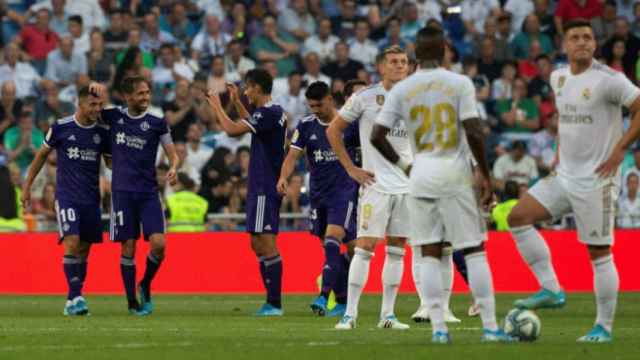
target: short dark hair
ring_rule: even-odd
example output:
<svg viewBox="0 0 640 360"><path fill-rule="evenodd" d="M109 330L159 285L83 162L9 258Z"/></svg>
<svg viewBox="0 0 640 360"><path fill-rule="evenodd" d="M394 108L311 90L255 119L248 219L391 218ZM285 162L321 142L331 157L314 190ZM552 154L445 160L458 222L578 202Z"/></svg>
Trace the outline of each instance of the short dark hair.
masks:
<svg viewBox="0 0 640 360"><path fill-rule="evenodd" d="M353 93L356 86L365 86L369 85L364 81L359 79L354 79L347 81L344 86L344 98L346 99L350 97Z"/></svg>
<svg viewBox="0 0 640 360"><path fill-rule="evenodd" d="M574 28L585 27L592 29L592 26L590 21L582 18L578 18L570 20L563 24L563 30L565 34L570 30Z"/></svg>
<svg viewBox="0 0 640 360"><path fill-rule="evenodd" d="M192 190L195 189L196 184L195 183L187 174L183 172L179 172L177 175L177 179L180 184L185 188L188 190Z"/></svg>
<svg viewBox="0 0 640 360"><path fill-rule="evenodd" d="M248 71L245 76L245 82L248 84L254 84L259 86L264 94L271 94L272 90L273 83L273 79L270 73L263 69L257 68Z"/></svg>
<svg viewBox="0 0 640 360"><path fill-rule="evenodd" d="M140 83L145 83L151 88L150 84L148 82L144 77L140 76L132 76L124 79L122 83L121 89L124 93L128 94L132 94L135 90L136 86Z"/></svg>
<svg viewBox="0 0 640 360"><path fill-rule="evenodd" d="M329 87L325 82L317 81L310 84L307 88L305 92L305 96L308 100L312 100L319 101L323 99L331 94Z"/></svg>
<svg viewBox="0 0 640 360"><path fill-rule="evenodd" d="M504 193L503 191L504 199L505 201L513 199L517 199L519 194L519 185L516 181L512 180L508 180L505 182Z"/></svg>
<svg viewBox="0 0 640 360"><path fill-rule="evenodd" d="M515 140L511 145L511 150L515 150L517 149L522 150L526 152L527 148L527 143L521 140Z"/></svg>
<svg viewBox="0 0 640 360"><path fill-rule="evenodd" d="M173 53L174 46L172 44L168 43L162 43L159 49L159 53L160 52L165 49L168 49L172 51Z"/></svg>
<svg viewBox="0 0 640 360"><path fill-rule="evenodd" d="M536 62L540 60L546 60L550 62L551 62L551 58L546 54L539 54L535 59Z"/></svg>
<svg viewBox="0 0 640 360"><path fill-rule="evenodd" d="M69 23L70 22L75 22L82 26L83 24L83 20L81 16L79 15L73 15L68 18Z"/></svg>
<svg viewBox="0 0 640 360"><path fill-rule="evenodd" d="M444 58L445 50L445 39L443 29L433 26L427 26L418 31L416 38L415 54L419 62L429 60L435 60L440 61Z"/></svg>

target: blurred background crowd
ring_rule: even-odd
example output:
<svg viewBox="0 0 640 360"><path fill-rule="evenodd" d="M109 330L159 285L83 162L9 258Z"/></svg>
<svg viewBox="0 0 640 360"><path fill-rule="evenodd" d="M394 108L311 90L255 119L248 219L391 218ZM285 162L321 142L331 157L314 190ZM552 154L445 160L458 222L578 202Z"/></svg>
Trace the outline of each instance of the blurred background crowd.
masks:
<svg viewBox="0 0 640 360"><path fill-rule="evenodd" d="M165 183L166 161L158 156L158 178L166 205L182 206L178 211L215 214L214 218L194 229L242 230L243 221L218 215L244 213L249 156L250 135L232 138L223 133L203 97L209 87L224 94L227 81L241 84L244 73L258 66L267 70L275 77L272 98L287 110L290 130L309 112L304 96L305 86L317 80L329 84L339 107L344 101L343 88L346 81L357 78L370 84L379 80L375 67L376 54L390 45L400 45L413 57L415 35L425 24L437 22L445 29L449 44L444 66L470 77L475 84L479 110L485 126L488 153L501 203L494 213L495 227L504 229L503 216L530 185L550 172L555 154L558 119L549 80L552 71L567 62L562 50L562 23L577 17L591 20L598 44L597 58L636 83L640 80L640 1L631 0L237 0L0 0L0 94L0 230L55 230L55 152L51 155L33 190L34 206L27 212L19 205L20 185L52 121L74 113L77 89L93 80L109 85L113 104L124 104L119 88L124 77L141 74L153 83L152 107L164 113L182 162L179 186L172 187ZM640 202L638 195L640 148L632 148L624 162L617 225L625 228L640 227ZM308 210L308 178L301 160L283 203L283 213L305 214ZM171 197L181 193L198 194L203 206L187 210ZM101 179L104 213L109 211L110 174L106 168ZM304 217L282 220L284 229L306 229ZM563 219L556 227L571 227L571 220Z"/></svg>

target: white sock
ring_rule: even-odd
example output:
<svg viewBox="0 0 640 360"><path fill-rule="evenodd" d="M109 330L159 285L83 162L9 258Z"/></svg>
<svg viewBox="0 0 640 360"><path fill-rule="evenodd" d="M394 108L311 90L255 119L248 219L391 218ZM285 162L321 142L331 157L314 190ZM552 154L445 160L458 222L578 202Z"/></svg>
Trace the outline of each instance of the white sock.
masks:
<svg viewBox="0 0 640 360"><path fill-rule="evenodd" d="M510 229L520 253L535 275L540 285L544 288L553 292L557 292L561 290L558 280L551 261L551 257L549 249L545 241L536 229L532 226L524 226Z"/></svg>
<svg viewBox="0 0 640 360"><path fill-rule="evenodd" d="M605 329L611 333L615 314L619 284L619 276L612 255L610 255L592 261L594 276L594 285L597 308L597 313L596 324L602 325Z"/></svg>
<svg viewBox="0 0 640 360"><path fill-rule="evenodd" d="M347 308L345 314L354 318L356 318L358 314L358 306L361 295L368 278L370 262L371 258L374 254L373 253L360 248L355 248L354 255L350 265L348 279Z"/></svg>
<svg viewBox="0 0 640 360"><path fill-rule="evenodd" d="M442 302L443 294L442 277L440 265L440 260L433 257L428 256L424 257L420 257L420 283L426 299L426 303L430 317L433 333L440 331L447 332L448 330L444 320L444 311Z"/></svg>
<svg viewBox="0 0 640 360"><path fill-rule="evenodd" d="M416 291L419 297L420 301L420 307L426 306L425 296L423 292L422 286L420 284L420 263L419 265L421 254L421 246L412 247L412 274Z"/></svg>
<svg viewBox="0 0 640 360"><path fill-rule="evenodd" d="M465 257L468 269L469 285L475 300L475 304L479 307L480 315L484 329L494 331L498 329L495 312L495 300L491 273L485 252L478 253L474 253Z"/></svg>
<svg viewBox="0 0 640 360"><path fill-rule="evenodd" d="M443 290L443 309L447 312L449 309L449 305L452 292L453 282L454 278L453 267L453 258L452 254L453 250L450 246L442 249L442 256L440 260L440 265L442 274Z"/></svg>
<svg viewBox="0 0 640 360"><path fill-rule="evenodd" d="M382 272L383 295L382 300L381 314L380 315L382 319L394 314L394 308L399 286L402 280L404 265L404 261L405 249L400 247L390 246L385 246L386 254Z"/></svg>

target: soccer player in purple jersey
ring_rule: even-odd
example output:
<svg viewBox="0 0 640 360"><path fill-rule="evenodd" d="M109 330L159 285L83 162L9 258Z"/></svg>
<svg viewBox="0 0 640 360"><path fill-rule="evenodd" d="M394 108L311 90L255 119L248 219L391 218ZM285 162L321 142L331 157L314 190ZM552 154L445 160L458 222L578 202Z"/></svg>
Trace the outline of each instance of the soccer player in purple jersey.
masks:
<svg viewBox="0 0 640 360"><path fill-rule="evenodd" d="M150 86L143 77L129 77L124 80L122 88L127 108L114 108L104 109L101 113L102 121L110 126L110 134L113 172L112 183L112 204L110 236L113 241L121 243L121 273L126 293L130 313L137 315L150 315L154 309L151 299L151 284L165 257L165 218L158 190L155 165L158 148L161 144L171 164L166 179L173 185L176 180L176 169L179 162L166 120L161 115L149 110L150 98ZM142 230L145 240L150 242L150 251L146 260L146 269L143 277L138 286L140 302L136 298L136 269L135 262L136 242ZM106 93L105 88L98 84L92 84L92 90Z"/></svg>
<svg viewBox="0 0 640 360"><path fill-rule="evenodd" d="M323 269L321 293L311 305L312 311L321 316L343 316L346 309L348 264L349 254L341 255L341 243L346 243L351 253L353 253L355 234L356 207L358 192L358 184L350 178L334 153L326 136L326 129L337 113L329 87L323 82L318 81L309 85L305 94L309 106L313 114L302 119L292 136L290 148L281 170L278 189L281 194L285 194L289 178L293 172L297 159L304 153L307 158L310 174L311 226L311 233L322 240L325 254L325 264ZM359 143L357 126L350 126L348 135L344 135L348 150ZM327 306L330 290L335 292L337 305L328 313Z"/></svg>
<svg viewBox="0 0 640 360"><path fill-rule="evenodd" d="M240 100L238 88L231 84L227 85L231 101L242 120L235 122L226 114L218 95L212 91L208 92L207 99L223 130L232 137L251 132L251 149L248 179L247 210L246 228L251 237L252 248L259 260L261 274L267 293L267 301L259 310L256 315L261 316L282 316L283 312L281 303L282 261L276 244L279 222L279 214L282 198L276 188L278 178L285 154L286 138L286 116L282 107L271 102L271 94L273 79L269 73L261 68L248 71L245 77L245 95L256 110L250 115Z"/></svg>
<svg viewBox="0 0 640 360"><path fill-rule="evenodd" d="M57 185L55 206L59 228L60 240L64 248L63 267L68 286L67 300L63 313L68 316L89 314L86 301L82 296L82 289L87 272L87 260L92 244L102 242L102 235L99 182L99 175L101 156L108 152L109 138L108 130L96 124L103 104L100 97L90 94L88 86L78 91L78 109L74 115L57 120L50 128L46 136L42 147L31 164L27 178L22 189L22 203L28 209L31 197L31 188L35 178L41 170L50 152L55 149L58 153L56 176Z"/></svg>

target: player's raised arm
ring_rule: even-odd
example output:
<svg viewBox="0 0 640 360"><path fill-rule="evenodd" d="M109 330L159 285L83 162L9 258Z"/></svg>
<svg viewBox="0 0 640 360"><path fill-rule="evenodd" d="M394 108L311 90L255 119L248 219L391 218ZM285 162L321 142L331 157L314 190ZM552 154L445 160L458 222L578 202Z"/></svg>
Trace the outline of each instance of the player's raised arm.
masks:
<svg viewBox="0 0 640 360"><path fill-rule="evenodd" d="M212 109L222 128L229 136L238 136L253 131L245 122L236 122L232 121L226 113L222 105L220 100L219 95L210 90L209 90L206 97L207 101ZM246 115L249 113L245 111Z"/></svg>
<svg viewBox="0 0 640 360"><path fill-rule="evenodd" d="M351 159L344 143L343 136L344 132L350 124L339 115L337 115L335 119L332 120L326 131L327 138L333 150L340 162L351 178L358 182L361 185L366 186L375 183L374 174L356 166Z"/></svg>
<svg viewBox="0 0 640 360"><path fill-rule="evenodd" d="M236 85L231 83L227 83L226 86L227 90L229 93L231 102L241 118L247 119L251 116L240 99L239 90Z"/></svg>
<svg viewBox="0 0 640 360"><path fill-rule="evenodd" d="M31 195L30 191L34 180L41 170L45 162L51 151L51 147L44 145L37 153L29 168L28 174L22 188L21 199L24 208L28 208L30 205Z"/></svg>

